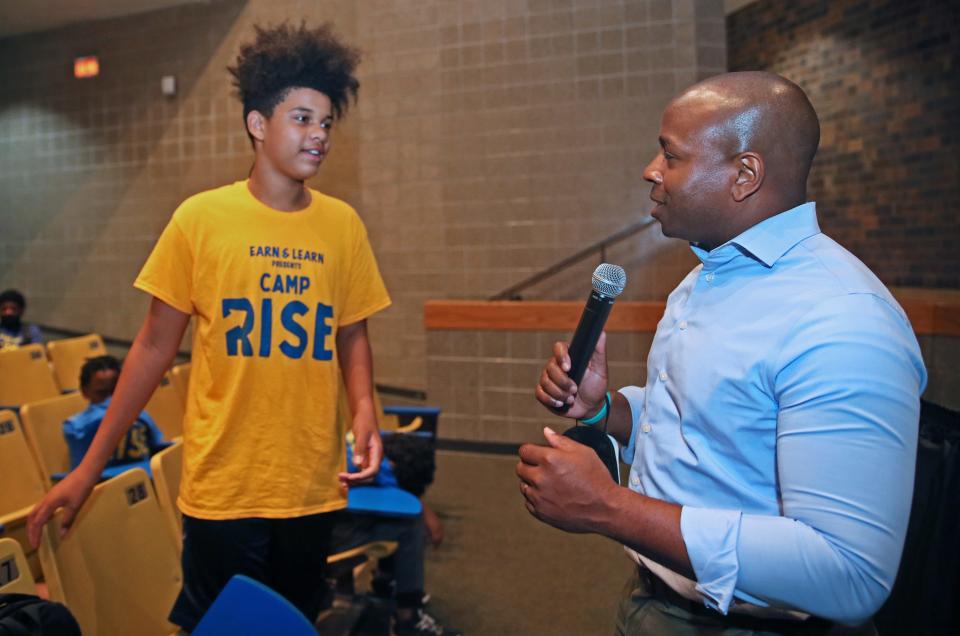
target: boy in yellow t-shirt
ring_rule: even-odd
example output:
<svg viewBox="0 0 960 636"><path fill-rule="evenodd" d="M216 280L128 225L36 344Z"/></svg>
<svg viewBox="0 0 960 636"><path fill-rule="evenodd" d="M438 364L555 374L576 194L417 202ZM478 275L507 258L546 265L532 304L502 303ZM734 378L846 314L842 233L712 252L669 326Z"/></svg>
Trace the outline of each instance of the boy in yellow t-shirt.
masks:
<svg viewBox="0 0 960 636"><path fill-rule="evenodd" d="M36 545L41 527L58 507L64 507L63 523L68 526L87 497L117 442L140 412L172 360L191 316L195 317L191 379L184 425L184 464L178 504L184 514L183 587L169 619L190 632L231 576L242 572L264 582L288 598L312 621L319 610L333 512L346 506L345 486L374 476L383 457L372 400L372 363L365 319L390 304L363 225L352 207L305 186L330 151L330 129L356 95L358 53L338 42L327 25L314 29L286 26L258 30L255 41L243 47L232 72L244 107L245 124L256 154L249 179L195 195L178 207L134 284L153 297L147 317L130 352L110 407L83 462L39 503L29 517L29 538ZM346 471L344 436L336 416L338 371L342 373L352 410L359 472Z"/></svg>

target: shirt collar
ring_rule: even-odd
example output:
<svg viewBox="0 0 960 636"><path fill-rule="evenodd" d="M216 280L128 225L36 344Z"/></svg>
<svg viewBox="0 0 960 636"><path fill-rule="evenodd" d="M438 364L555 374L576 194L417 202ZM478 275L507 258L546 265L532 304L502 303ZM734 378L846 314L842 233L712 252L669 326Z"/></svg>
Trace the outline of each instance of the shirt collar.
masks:
<svg viewBox="0 0 960 636"><path fill-rule="evenodd" d="M777 214L754 225L715 250L708 252L695 245L690 246L701 261L705 262L715 254L728 252L722 248L733 245L751 255L769 268L789 250L803 240L821 232L816 217L815 202L808 202Z"/></svg>

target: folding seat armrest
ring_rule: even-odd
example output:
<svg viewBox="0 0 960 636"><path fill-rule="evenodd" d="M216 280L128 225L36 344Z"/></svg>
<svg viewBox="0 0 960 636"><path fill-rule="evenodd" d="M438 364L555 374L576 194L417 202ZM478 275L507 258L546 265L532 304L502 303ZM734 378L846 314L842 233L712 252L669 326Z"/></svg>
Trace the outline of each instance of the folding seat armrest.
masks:
<svg viewBox="0 0 960 636"><path fill-rule="evenodd" d="M418 430L427 431L435 435L438 429L438 422L441 411L439 407L423 406L396 406L383 406L383 412L388 415L397 415L400 425L398 430L405 432ZM421 421L419 425L415 425L415 420L419 418Z"/></svg>

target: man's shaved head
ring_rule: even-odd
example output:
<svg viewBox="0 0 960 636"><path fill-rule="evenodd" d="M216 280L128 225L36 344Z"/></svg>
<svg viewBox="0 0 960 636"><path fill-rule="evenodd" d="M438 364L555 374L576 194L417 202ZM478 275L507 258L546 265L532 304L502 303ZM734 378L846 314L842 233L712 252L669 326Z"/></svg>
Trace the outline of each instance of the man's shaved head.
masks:
<svg viewBox="0 0 960 636"><path fill-rule="evenodd" d="M765 72L735 72L709 78L690 87L673 100L669 107L695 108L708 115L709 121L704 128L705 141L717 143L731 156L749 151L759 153L765 160L768 179L772 179L780 187L805 184L819 142L820 130L817 114L805 93L794 83L776 74Z"/></svg>
<svg viewBox="0 0 960 636"><path fill-rule="evenodd" d="M660 129L660 152L644 170L644 178L653 184L650 197L658 204L650 214L658 220L665 235L685 239L710 249L722 244L764 219L806 202L806 182L819 141L819 123L814 109L801 89L783 77L766 72L739 72L712 77L690 87L673 100L664 111Z"/></svg>

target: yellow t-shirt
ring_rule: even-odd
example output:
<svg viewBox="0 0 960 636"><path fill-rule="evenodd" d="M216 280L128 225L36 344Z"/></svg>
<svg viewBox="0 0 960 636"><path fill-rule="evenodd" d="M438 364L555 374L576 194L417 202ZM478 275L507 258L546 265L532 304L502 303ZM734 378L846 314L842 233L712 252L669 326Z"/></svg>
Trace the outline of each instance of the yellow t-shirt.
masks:
<svg viewBox="0 0 960 636"><path fill-rule="evenodd" d="M335 341L338 326L357 322L391 304L361 221L350 205L310 189L311 205L297 212L283 212L269 208L250 194L246 180L189 197L176 211L133 285L183 312L195 315L190 387L185 417L183 469L178 504L183 513L208 520L253 517L284 518L301 516L343 508L347 502L335 474L345 468L344 433L336 418L339 369Z"/></svg>

